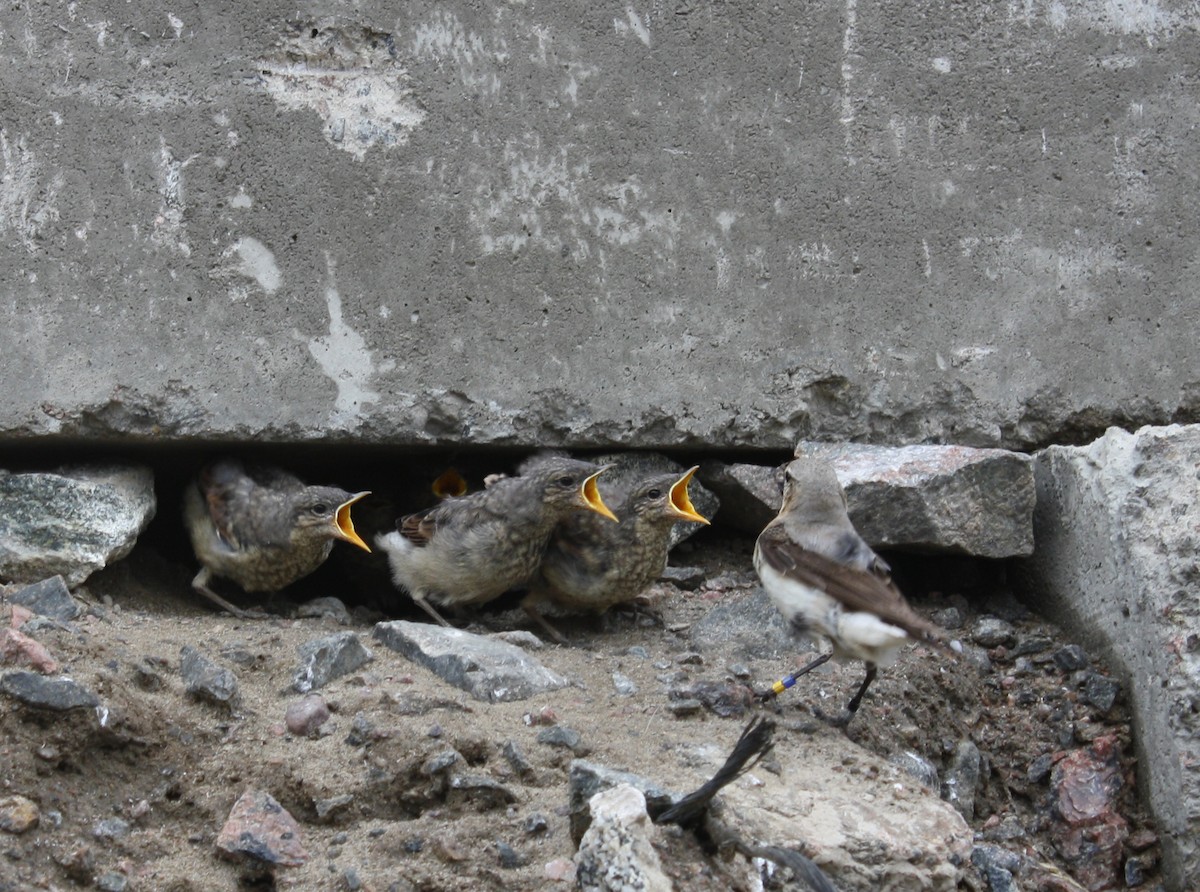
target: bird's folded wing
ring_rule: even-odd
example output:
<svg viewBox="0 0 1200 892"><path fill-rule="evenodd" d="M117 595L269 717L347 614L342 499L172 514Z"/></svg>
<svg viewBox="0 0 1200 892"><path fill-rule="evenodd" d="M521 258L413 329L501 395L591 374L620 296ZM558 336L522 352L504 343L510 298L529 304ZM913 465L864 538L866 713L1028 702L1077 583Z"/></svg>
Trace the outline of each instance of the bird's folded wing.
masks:
<svg viewBox="0 0 1200 892"><path fill-rule="evenodd" d="M941 640L945 634L912 610L894 584L886 577L846 565L799 545L790 539L782 527L773 527L764 531L757 542L762 557L773 570L795 581L828 594L850 611L871 612L881 619L902 629L911 636L918 639Z"/></svg>

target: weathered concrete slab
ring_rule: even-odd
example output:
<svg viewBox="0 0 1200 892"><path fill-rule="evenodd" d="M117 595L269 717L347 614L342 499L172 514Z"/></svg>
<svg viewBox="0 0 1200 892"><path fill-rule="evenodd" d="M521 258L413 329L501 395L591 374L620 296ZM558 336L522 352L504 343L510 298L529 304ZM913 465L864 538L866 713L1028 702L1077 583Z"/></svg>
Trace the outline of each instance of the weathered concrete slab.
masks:
<svg viewBox="0 0 1200 892"><path fill-rule="evenodd" d="M31 584L59 574L71 588L82 583L94 572L128 555L156 511L153 475L148 468L136 466L62 468L54 472L11 473L0 469L0 579Z"/></svg>
<svg viewBox="0 0 1200 892"><path fill-rule="evenodd" d="M872 546L965 554L991 558L1029 555L1033 548L1033 514L1035 491L1030 457L1005 450L949 446L886 447L855 444L800 443L795 453L819 456L833 464L847 497L850 516L859 532ZM723 464L712 462L701 468L705 481L722 498L722 521L755 536L777 512L781 502L781 476L777 468L746 464Z"/></svg>
<svg viewBox="0 0 1200 892"><path fill-rule="evenodd" d="M1200 713L1200 574L1197 569L1200 536L1200 425L1143 428L1132 434L1114 429L1086 447L1050 447L1037 455L1036 551L1019 579L1030 599L1089 645L1101 649L1128 689L1138 730L1139 776L1143 797L1156 816L1163 842L1164 864L1173 889L1200 887Z"/></svg>
<svg viewBox="0 0 1200 892"><path fill-rule="evenodd" d="M0 10L6 102L0 145L1 438L92 437L459 444L787 448L799 437L1024 446L1117 420L1153 421L1200 416L1200 375L1193 361L1200 303L1188 299L1200 233L1177 224L1192 214L1200 148L1194 137L1199 11L1185 4L903 4L651 3L587 6L452 0L434 5L334 0L314 11L278 0L261 0L209 11L99 0L85 4L18 4Z"/></svg>
<svg viewBox="0 0 1200 892"><path fill-rule="evenodd" d="M372 636L411 660L424 666L446 681L466 691L477 699L491 702L521 700L543 692L566 687L568 680L546 667L515 645L456 629L429 624L404 621L378 622Z"/></svg>

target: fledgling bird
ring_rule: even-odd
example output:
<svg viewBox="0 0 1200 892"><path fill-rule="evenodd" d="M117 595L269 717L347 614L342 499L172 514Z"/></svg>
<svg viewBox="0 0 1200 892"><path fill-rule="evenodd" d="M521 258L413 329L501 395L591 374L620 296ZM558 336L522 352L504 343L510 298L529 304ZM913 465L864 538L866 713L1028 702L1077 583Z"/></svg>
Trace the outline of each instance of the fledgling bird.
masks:
<svg viewBox="0 0 1200 892"><path fill-rule="evenodd" d="M555 455L536 457L522 464L518 476L500 478L483 490L460 497L447 498L433 508L401 518L395 531L378 537L376 542L388 555L394 583L408 591L415 602L439 624L449 625L434 606L478 606L529 580L537 568L554 526L573 512L588 510L617 521L601 497L595 480L606 469L590 463Z"/></svg>
<svg viewBox="0 0 1200 892"><path fill-rule="evenodd" d="M709 521L697 512L690 500L687 487L699 466L683 473L658 474L640 481L615 512L620 524L614 524L589 513L571 515L555 527L540 566L522 606L558 643L567 641L544 617L538 607L544 600L573 611L600 613L615 605L631 601L661 575L667 563L670 534L676 522L689 521L708 525Z"/></svg>
<svg viewBox="0 0 1200 892"><path fill-rule="evenodd" d="M202 566L191 584L195 590L234 615L245 618L249 615L214 592L209 586L212 576L228 578L247 592L275 592L312 572L327 559L336 540L343 540L369 552L370 548L355 531L349 508L370 492L351 493L333 486L308 486L289 473L270 467L248 469L235 460L222 460L205 467L184 493L184 520L196 556Z"/></svg>
<svg viewBox="0 0 1200 892"><path fill-rule="evenodd" d="M867 676L847 707L846 723L854 716L879 667L893 664L901 648L910 641L922 641L950 650L961 650L942 630L913 611L890 578L890 568L859 535L849 519L845 496L832 465L816 459L799 457L786 467L782 509L758 537L754 551L754 565L768 594L796 633L825 637L834 648L773 687L777 695L799 677L834 656L865 661Z"/></svg>

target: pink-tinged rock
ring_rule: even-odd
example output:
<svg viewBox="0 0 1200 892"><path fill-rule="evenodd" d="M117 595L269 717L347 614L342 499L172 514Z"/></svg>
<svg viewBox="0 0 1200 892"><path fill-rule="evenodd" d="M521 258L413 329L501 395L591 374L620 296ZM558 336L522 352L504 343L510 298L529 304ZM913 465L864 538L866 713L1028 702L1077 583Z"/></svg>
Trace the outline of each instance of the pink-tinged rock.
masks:
<svg viewBox="0 0 1200 892"><path fill-rule="evenodd" d="M1057 814L1070 826L1078 826L1102 819L1112 811L1113 803L1121 789L1123 781L1114 739L1110 736L1097 739L1090 748L1073 751L1057 762L1052 772L1051 781Z"/></svg>
<svg viewBox="0 0 1200 892"><path fill-rule="evenodd" d="M1051 777L1055 815L1060 819L1050 829L1057 850L1070 867L1072 875L1089 890L1119 888L1122 884L1121 865L1124 845L1129 833L1128 823L1113 808L1123 785L1117 742L1111 735L1097 739L1090 748L1069 752L1055 764Z"/></svg>
<svg viewBox="0 0 1200 892"><path fill-rule="evenodd" d="M33 616L33 612L23 605L13 604L11 607L11 628L18 629Z"/></svg>
<svg viewBox="0 0 1200 892"><path fill-rule="evenodd" d="M0 630L0 665L27 666L42 674L52 674L58 672L59 665L46 648L40 643L14 628Z"/></svg>
<svg viewBox="0 0 1200 892"><path fill-rule="evenodd" d="M37 827L40 820L40 812L36 803L25 797L17 795L0 799L0 830L14 834L20 834Z"/></svg>
<svg viewBox="0 0 1200 892"><path fill-rule="evenodd" d="M303 847L298 823L269 793L251 790L244 793L234 805L227 820L216 841L217 848L232 859L244 858L279 866L297 866L305 863L310 857Z"/></svg>
<svg viewBox="0 0 1200 892"><path fill-rule="evenodd" d="M547 863L544 868L544 873L547 878L554 881L573 882L576 874L576 866L571 860L564 858L558 858Z"/></svg>
<svg viewBox="0 0 1200 892"><path fill-rule="evenodd" d="M330 711L325 701L320 695L311 694L287 706L285 717L287 729L292 733L298 736L314 736L319 728L330 718Z"/></svg>

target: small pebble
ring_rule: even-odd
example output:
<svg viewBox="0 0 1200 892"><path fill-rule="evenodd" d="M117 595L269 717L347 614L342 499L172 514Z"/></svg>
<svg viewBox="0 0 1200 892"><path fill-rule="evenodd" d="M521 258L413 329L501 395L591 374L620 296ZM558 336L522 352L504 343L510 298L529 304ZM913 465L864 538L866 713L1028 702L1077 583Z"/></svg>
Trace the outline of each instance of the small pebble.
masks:
<svg viewBox="0 0 1200 892"><path fill-rule="evenodd" d="M1088 656L1082 647L1073 644L1063 647L1054 653L1053 658L1056 665L1064 672L1070 672L1086 668L1089 664Z"/></svg>
<svg viewBox="0 0 1200 892"><path fill-rule="evenodd" d="M330 711L323 697L315 694L311 694L288 705L285 715L285 723L288 731L297 736L304 737L313 737L318 730L330 717Z"/></svg>
<svg viewBox="0 0 1200 892"><path fill-rule="evenodd" d="M526 862L511 846L504 842L496 840L498 859L501 867L505 869L514 869L522 866Z"/></svg>
<svg viewBox="0 0 1200 892"><path fill-rule="evenodd" d="M527 817L524 823L524 829L527 834L535 834L545 832L549 826L547 817L539 812L535 812Z"/></svg>
<svg viewBox="0 0 1200 892"><path fill-rule="evenodd" d="M636 684L629 678L621 672L612 672L612 679L614 688L619 696L631 696L637 693L638 689Z"/></svg>

